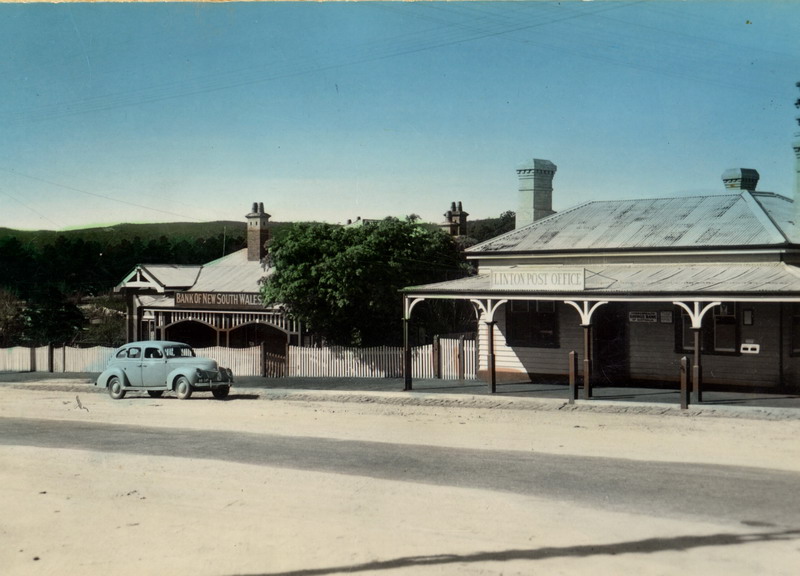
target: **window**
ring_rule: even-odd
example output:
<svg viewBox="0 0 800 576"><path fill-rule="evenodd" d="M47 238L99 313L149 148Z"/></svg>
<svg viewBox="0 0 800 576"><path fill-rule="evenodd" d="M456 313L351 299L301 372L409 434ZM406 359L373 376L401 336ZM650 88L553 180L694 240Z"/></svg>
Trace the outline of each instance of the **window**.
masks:
<svg viewBox="0 0 800 576"><path fill-rule="evenodd" d="M714 328L713 331L713 348L714 352L720 352L735 353L738 349L738 326L736 314L736 308L734 303L723 303L719 306L716 306L713 311Z"/></svg>
<svg viewBox="0 0 800 576"><path fill-rule="evenodd" d="M175 357L194 357L195 354L192 348L188 346L173 346L165 348L166 355L168 358Z"/></svg>
<svg viewBox="0 0 800 576"><path fill-rule="evenodd" d="M712 308L703 318L700 340L702 352L710 354L729 354L738 352L740 338L736 304L732 302L726 302ZM694 332L691 327L691 320L685 310L681 309L681 322L677 324L678 331L676 333L676 348L678 352L694 351Z"/></svg>
<svg viewBox="0 0 800 576"><path fill-rule="evenodd" d="M508 344L514 346L547 347L557 347L557 324L556 303L552 301L522 301L512 300L506 308L507 338Z"/></svg>
<svg viewBox="0 0 800 576"><path fill-rule="evenodd" d="M794 303L792 307L791 339L792 351L792 355L800 355L800 303Z"/></svg>
<svg viewBox="0 0 800 576"><path fill-rule="evenodd" d="M161 352L158 348L146 348L145 353L145 358L162 358L163 356Z"/></svg>

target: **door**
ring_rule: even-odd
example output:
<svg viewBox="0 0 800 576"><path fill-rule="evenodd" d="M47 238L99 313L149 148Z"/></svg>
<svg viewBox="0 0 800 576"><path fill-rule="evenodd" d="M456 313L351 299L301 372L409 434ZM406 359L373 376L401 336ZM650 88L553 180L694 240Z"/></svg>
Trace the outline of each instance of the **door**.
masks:
<svg viewBox="0 0 800 576"><path fill-rule="evenodd" d="M626 304L613 302L602 306L596 311L593 323L594 327L594 370L596 384L603 386L622 386L627 385L629 377L629 345L627 325L627 308Z"/></svg>
<svg viewBox="0 0 800 576"><path fill-rule="evenodd" d="M166 359L160 347L153 345L145 346L144 356L142 360L142 385L146 387L164 387L167 374L167 368Z"/></svg>

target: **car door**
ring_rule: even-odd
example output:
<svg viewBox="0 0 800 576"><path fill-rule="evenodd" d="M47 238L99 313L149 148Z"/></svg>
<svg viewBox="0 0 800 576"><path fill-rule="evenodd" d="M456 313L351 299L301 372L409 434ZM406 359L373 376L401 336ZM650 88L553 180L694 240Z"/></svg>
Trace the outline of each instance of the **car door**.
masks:
<svg viewBox="0 0 800 576"><path fill-rule="evenodd" d="M125 373L130 386L137 387L142 385L142 352L141 348L137 346L127 348L125 357L118 357L119 363Z"/></svg>
<svg viewBox="0 0 800 576"><path fill-rule="evenodd" d="M166 359L163 352L159 346L145 346L141 371L142 385L146 387L163 387L166 381L167 369Z"/></svg>

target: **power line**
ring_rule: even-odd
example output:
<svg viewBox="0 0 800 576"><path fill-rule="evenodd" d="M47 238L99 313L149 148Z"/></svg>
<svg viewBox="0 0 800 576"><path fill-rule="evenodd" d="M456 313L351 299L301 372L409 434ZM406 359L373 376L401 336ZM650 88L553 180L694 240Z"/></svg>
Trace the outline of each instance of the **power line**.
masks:
<svg viewBox="0 0 800 576"><path fill-rule="evenodd" d="M23 173L16 170L10 170L0 167L0 171L4 172L67 190L125 205L143 209L168 215L190 220L201 221L197 219L188 217L183 213L176 213L169 211L112 197L110 196L86 190L28 174Z"/></svg>

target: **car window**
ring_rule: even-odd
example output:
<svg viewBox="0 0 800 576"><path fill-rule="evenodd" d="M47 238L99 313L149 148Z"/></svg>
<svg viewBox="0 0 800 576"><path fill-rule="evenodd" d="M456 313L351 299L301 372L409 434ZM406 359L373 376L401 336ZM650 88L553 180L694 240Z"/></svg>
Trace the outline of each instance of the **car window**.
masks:
<svg viewBox="0 0 800 576"><path fill-rule="evenodd" d="M145 358L162 358L163 356L160 350L161 349L155 348L150 347L145 349Z"/></svg>
<svg viewBox="0 0 800 576"><path fill-rule="evenodd" d="M117 358L126 358L127 356L127 349L121 349L123 350L119 350L116 355Z"/></svg>
<svg viewBox="0 0 800 576"><path fill-rule="evenodd" d="M141 352L140 348L129 348L127 357L130 358L139 358Z"/></svg>
<svg viewBox="0 0 800 576"><path fill-rule="evenodd" d="M168 358L173 357L191 357L195 356L194 352L192 348L188 346L173 346L165 348L166 355Z"/></svg>

